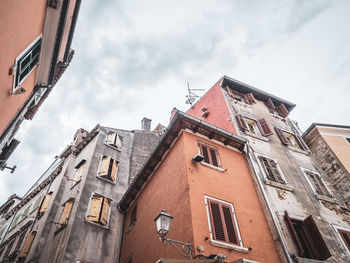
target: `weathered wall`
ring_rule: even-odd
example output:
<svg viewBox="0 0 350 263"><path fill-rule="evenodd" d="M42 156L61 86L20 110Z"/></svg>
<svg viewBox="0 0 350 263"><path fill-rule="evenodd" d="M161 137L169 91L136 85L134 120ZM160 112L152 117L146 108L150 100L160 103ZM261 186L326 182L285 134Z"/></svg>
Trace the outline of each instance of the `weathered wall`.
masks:
<svg viewBox="0 0 350 263"><path fill-rule="evenodd" d="M207 256L211 254L223 254L229 258L225 259L229 262L243 258L253 260L260 262L281 262L278 254L275 248L274 243L258 198L243 154L227 147L219 143L202 138L190 133L184 133L185 137L185 159L188 175L192 220L194 236L194 249L198 246L204 246L204 252L200 253ZM239 229L244 248L252 248L246 254L235 250L213 246L206 238L210 236L206 209L204 201L204 195L212 197L232 203L234 207L237 219ZM215 169L191 161L192 157L199 152L197 144L198 140L218 148L223 171L219 171Z"/></svg>
<svg viewBox="0 0 350 263"><path fill-rule="evenodd" d="M125 262L131 255L134 262L154 263L160 258L178 258L179 256L175 249L163 246L156 231L154 220L163 208L174 217L168 237L186 242L193 242L190 205L189 200L189 187L187 179L184 155L184 139L182 133L171 150L164 158L162 162L137 198L137 221L131 229L130 226L130 216L134 203L126 214L125 221L121 262Z"/></svg>
<svg viewBox="0 0 350 263"><path fill-rule="evenodd" d="M0 62L0 84L1 82L0 91L0 134L2 134L22 106L29 97L34 87L36 71L36 67L34 70L21 85L26 89L26 93L18 95L9 95L8 91L12 90L13 80L13 76L9 75L9 68L15 63L15 59L38 37L42 34L44 22L47 0L28 1L14 0L2 0L0 3L0 14L1 20L0 29L0 33L2 41L0 43Z"/></svg>

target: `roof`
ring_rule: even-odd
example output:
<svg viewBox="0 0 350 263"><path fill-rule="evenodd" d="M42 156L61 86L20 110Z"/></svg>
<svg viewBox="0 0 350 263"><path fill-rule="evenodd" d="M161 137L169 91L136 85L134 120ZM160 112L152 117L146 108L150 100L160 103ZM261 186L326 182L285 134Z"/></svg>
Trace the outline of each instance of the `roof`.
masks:
<svg viewBox="0 0 350 263"><path fill-rule="evenodd" d="M244 138L217 127L178 110L177 109L175 114L159 142L150 155L143 166L137 174L132 182L129 186L119 203L118 206L121 211L125 212L129 207L143 187L152 175L157 166L162 160L163 157L170 147L171 145L178 136L179 132L183 129L188 129L193 131L193 132L201 134L213 139L220 141L226 145L229 145L242 151L247 140Z"/></svg>
<svg viewBox="0 0 350 263"><path fill-rule="evenodd" d="M310 133L308 132L312 132L310 131L317 126L328 127L339 128L350 129L350 126L342 125L331 124L319 123L312 123L303 134L302 137L304 137Z"/></svg>
<svg viewBox="0 0 350 263"><path fill-rule="evenodd" d="M241 93L253 93L254 97L257 99L265 102L270 98L274 104L275 105L277 106L283 103L289 112L297 105L293 103L285 100L273 95L244 83L224 75L222 79L222 86L228 86L234 90L235 90Z"/></svg>

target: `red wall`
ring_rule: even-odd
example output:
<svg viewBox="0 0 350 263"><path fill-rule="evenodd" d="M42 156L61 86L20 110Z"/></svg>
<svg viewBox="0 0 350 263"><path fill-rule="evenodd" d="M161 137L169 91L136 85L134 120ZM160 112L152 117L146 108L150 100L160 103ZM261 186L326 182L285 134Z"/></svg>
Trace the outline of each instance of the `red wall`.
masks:
<svg viewBox="0 0 350 263"><path fill-rule="evenodd" d="M237 134L234 126L227 118L231 119L231 115L227 107L227 104L220 86L221 78L201 99L197 101L197 102L194 106L187 110L188 114L219 127L232 133ZM207 118L202 117L203 112L202 109L204 106L210 112Z"/></svg>

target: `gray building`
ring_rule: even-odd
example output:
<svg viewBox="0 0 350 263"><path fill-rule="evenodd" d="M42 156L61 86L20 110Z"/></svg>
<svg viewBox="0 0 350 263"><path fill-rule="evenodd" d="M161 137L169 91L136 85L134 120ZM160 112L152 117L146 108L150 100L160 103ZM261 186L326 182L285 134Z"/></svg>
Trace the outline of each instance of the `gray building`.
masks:
<svg viewBox="0 0 350 263"><path fill-rule="evenodd" d="M163 126L158 126L154 131L150 131L150 120L145 118L142 122L142 129L129 131L104 127L97 125L90 133L80 128L75 134L73 143L64 150L40 178L22 198L13 195L5 204L0 207L1 219L0 235L1 240L0 249L0 262L118 262L121 237L120 235L124 219L117 207L118 203L131 181L158 141L163 131Z"/></svg>

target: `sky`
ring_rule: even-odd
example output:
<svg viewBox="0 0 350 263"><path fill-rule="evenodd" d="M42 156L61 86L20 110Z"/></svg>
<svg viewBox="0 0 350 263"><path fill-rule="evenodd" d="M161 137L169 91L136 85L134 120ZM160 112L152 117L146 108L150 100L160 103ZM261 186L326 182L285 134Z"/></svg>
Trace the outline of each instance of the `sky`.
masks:
<svg viewBox="0 0 350 263"><path fill-rule="evenodd" d="M82 2L72 46L75 52L72 62L32 121L24 121L16 136L21 142L7 164L17 166L15 173L11 174L6 170L0 173L0 205L13 193L23 196L68 144L72 141L75 132L79 127L90 131L96 124L129 130L140 129L142 117L152 118L152 129L159 123L167 126L173 106L185 112L189 106L185 104L188 81L191 88L208 90L224 75L228 76L289 101L298 104L289 116L298 123L303 132L314 122L350 125L350 15L350 1L344 0L331 1L325 0L312 1L290 0L281 1L225 0L178 0L174 1L154 0L143 1L139 0L91 0Z"/></svg>

